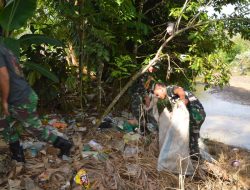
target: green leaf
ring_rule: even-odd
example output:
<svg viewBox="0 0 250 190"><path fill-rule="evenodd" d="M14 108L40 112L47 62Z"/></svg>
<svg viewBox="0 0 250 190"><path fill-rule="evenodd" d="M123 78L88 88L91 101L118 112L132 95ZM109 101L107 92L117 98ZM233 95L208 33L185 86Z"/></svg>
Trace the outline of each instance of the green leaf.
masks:
<svg viewBox="0 0 250 190"><path fill-rule="evenodd" d="M44 43L56 46L63 46L63 43L60 41L53 38L48 37L48 36L37 34L27 34L20 37L20 44L23 45L27 45L29 46L33 44L40 44Z"/></svg>
<svg viewBox="0 0 250 190"><path fill-rule="evenodd" d="M37 1L35 0L15 0L10 3L1 11L0 16L0 25L7 31L9 31L20 28L26 23L27 19L31 17L33 14L36 8L36 5Z"/></svg>
<svg viewBox="0 0 250 190"><path fill-rule="evenodd" d="M8 38L0 37L0 42L2 43L9 49L18 57L19 57L20 53L20 44L19 40L14 39L12 38Z"/></svg>
<svg viewBox="0 0 250 190"><path fill-rule="evenodd" d="M41 65L34 63L30 62L26 62L25 64L24 62L24 66L32 70L34 70L38 72L42 75L46 77L54 82L58 83L59 81L58 77L53 73L46 68Z"/></svg>

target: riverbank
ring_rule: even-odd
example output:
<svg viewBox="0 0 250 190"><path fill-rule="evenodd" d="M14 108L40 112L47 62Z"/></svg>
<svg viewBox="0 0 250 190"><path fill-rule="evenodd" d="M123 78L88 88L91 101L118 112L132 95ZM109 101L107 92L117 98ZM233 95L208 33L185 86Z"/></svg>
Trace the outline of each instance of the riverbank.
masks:
<svg viewBox="0 0 250 190"><path fill-rule="evenodd" d="M202 103L204 107L207 114L206 120L202 126L201 131L201 137L206 138L220 142L233 146L246 148L250 150L250 110L250 76L233 76L230 81L230 85L222 89L218 88L214 88L208 91L203 91L201 86L199 86L199 91L198 96Z"/></svg>
<svg viewBox="0 0 250 190"><path fill-rule="evenodd" d="M244 105L250 105L250 76L240 76L236 75L238 76L232 76L230 80L230 84L229 86L225 86L223 89L217 88L216 87L213 91L213 93L218 93L218 95L223 99L232 102L238 103Z"/></svg>
<svg viewBox="0 0 250 190"><path fill-rule="evenodd" d="M204 142L206 146L208 152L219 162L219 166L224 169L227 173L228 174L234 176L234 178L238 178L239 179L239 183L246 188L241 188L243 189L250 189L250 151L246 149L242 148L236 148L232 146L230 146L220 142L214 141L209 140L205 139ZM236 186L232 186L230 190L237 189L242 189ZM233 163L239 163L238 167ZM224 190L224 188L219 188Z"/></svg>

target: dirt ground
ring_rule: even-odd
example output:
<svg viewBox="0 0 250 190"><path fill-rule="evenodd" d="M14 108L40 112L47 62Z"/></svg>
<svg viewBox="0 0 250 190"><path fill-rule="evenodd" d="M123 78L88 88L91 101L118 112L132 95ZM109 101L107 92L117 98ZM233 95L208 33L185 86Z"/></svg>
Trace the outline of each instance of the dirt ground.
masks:
<svg viewBox="0 0 250 190"><path fill-rule="evenodd" d="M223 89L217 88L215 88L215 92L219 92L224 99L230 101L239 103L245 105L250 105L250 76L232 76L230 80L230 84L229 86L225 86Z"/></svg>
<svg viewBox="0 0 250 190"><path fill-rule="evenodd" d="M198 165L197 169L194 175L186 178L181 175L175 175L171 173L157 171L157 159L159 154L158 141L158 135L156 134L141 138L130 144L124 144L124 133L115 129L103 131L96 130L91 123L84 123L82 127L86 127L88 130L82 133L72 133L71 138L75 145L71 153L71 160L64 160L58 159L56 155L58 151L47 144L42 151L41 150L35 158L31 156L29 150L26 150L26 164L24 168L9 162L8 153L8 147L0 139L0 189L23 190L71 190L69 189L79 190L83 188L75 183L74 178L77 172L82 168L87 172L90 183L90 189L97 190L109 190L113 189L124 190L149 190L180 189L184 186L187 190L222 190L246 190L250 189L250 151L245 149L230 146L214 141L204 139L207 146L207 150L218 162L214 165L207 165L205 170L203 164ZM245 104L250 104L250 76L233 76L230 82L231 86L225 87L222 92L225 98L231 99L235 99ZM87 157L83 157L84 147L89 141L94 139L104 147L103 151ZM135 148L139 151L128 157L125 153L126 147Z"/></svg>

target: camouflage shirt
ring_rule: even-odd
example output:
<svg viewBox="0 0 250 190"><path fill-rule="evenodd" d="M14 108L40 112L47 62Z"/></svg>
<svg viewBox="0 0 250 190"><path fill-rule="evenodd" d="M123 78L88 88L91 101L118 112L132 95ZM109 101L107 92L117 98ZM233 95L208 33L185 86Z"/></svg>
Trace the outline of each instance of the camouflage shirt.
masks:
<svg viewBox="0 0 250 190"><path fill-rule="evenodd" d="M149 73L146 72L135 81L130 90L131 94L137 94L143 97L148 94L148 92L146 88L145 89L145 84L149 78L150 74L149 76Z"/></svg>
<svg viewBox="0 0 250 190"><path fill-rule="evenodd" d="M187 107L189 108L191 107L195 107L199 109L204 109L202 105L196 96L192 93L184 89L186 99L190 100L189 101ZM167 86L166 89L168 98L171 104L173 105L179 100L179 96L175 94L174 95L174 90L180 87L173 85L169 85L171 86Z"/></svg>

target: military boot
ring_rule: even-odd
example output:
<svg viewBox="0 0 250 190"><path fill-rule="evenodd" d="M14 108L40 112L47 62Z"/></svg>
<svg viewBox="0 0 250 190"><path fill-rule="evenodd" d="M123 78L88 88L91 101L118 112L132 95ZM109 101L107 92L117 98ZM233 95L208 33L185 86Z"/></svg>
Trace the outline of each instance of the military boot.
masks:
<svg viewBox="0 0 250 190"><path fill-rule="evenodd" d="M12 154L12 159L16 160L18 162L25 162L24 154L22 146L20 146L20 142L19 141L15 141L17 142L11 143L9 144L10 150Z"/></svg>
<svg viewBox="0 0 250 190"><path fill-rule="evenodd" d="M72 146L72 144L67 140L63 138L58 136L54 143L53 142L53 146L60 149L60 153L59 153L58 157L62 157L64 155L69 156L70 154L70 150Z"/></svg>

